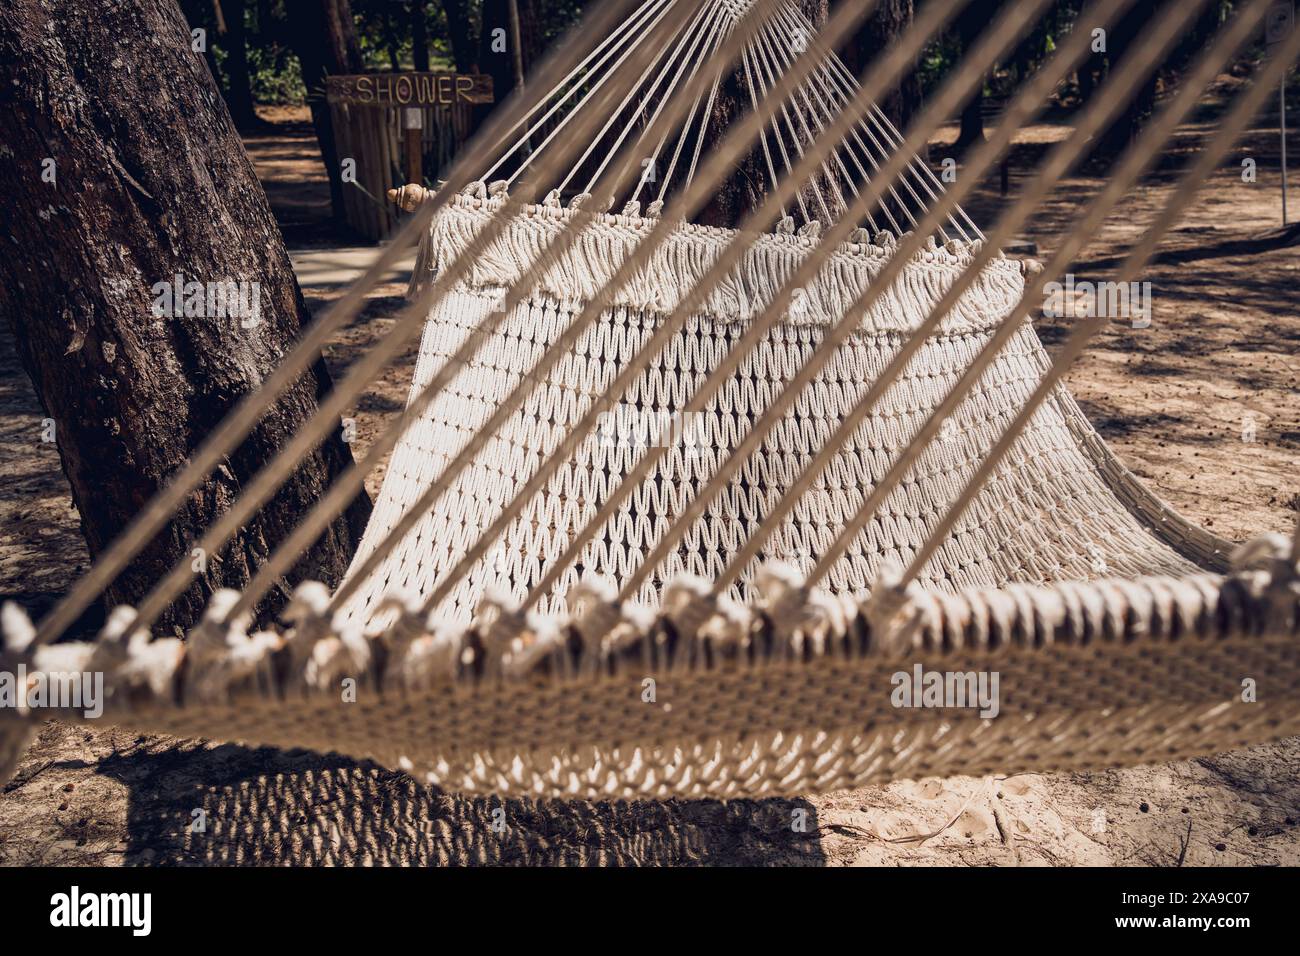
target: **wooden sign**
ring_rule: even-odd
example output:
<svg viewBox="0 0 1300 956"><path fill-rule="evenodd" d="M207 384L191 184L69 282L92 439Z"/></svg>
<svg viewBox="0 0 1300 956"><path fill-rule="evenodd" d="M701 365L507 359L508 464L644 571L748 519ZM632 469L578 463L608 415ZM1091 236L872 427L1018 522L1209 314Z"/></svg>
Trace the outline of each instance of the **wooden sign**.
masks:
<svg viewBox="0 0 1300 956"><path fill-rule="evenodd" d="M328 102L377 107L413 106L443 106L492 103L494 99L492 77L482 74L461 74L450 72L402 72L331 76L326 78L326 98Z"/></svg>

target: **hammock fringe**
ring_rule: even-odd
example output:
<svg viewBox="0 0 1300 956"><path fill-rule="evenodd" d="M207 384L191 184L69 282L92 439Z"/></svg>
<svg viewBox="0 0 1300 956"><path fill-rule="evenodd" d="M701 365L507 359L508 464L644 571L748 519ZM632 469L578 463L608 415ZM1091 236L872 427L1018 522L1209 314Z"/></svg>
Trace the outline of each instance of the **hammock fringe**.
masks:
<svg viewBox="0 0 1300 956"><path fill-rule="evenodd" d="M1300 569L1286 537L1268 534L1236 550L1231 573L971 590L953 595L915 589L899 594L886 586L865 600L805 590L792 568L770 564L760 576L764 597L752 605L710 600L698 579L674 580L659 612L613 605L609 582L586 582L572 616L519 615L508 605L488 599L470 627L454 626L404 608L390 627L376 635L338 630L321 614L329 591L314 581L299 586L285 615L288 629L248 633L248 619L218 628L236 594L220 591L185 642L131 631L132 609L117 608L95 642L31 647L31 622L14 603L5 605L3 669L46 681L68 673L104 673L104 720L142 731L195 733L257 744L311 746L422 774L426 781L475 792L487 790L557 796L769 795L835 788L920 772L975 772L994 752L1000 768L1046 770L1123 764L1269 740L1300 730ZM770 747L825 752L826 740L837 739L834 774L777 774L778 761L755 776L736 766L719 790L696 778L627 779L609 763L638 748L708 755L753 745L756 734ZM908 712L891 709L889 673L922 666L1002 672L1002 714L990 721L972 710ZM1018 756L964 746L931 752L922 763L903 745L884 763L861 760L904 731L987 736L992 726L1016 727ZM0 754L10 775L37 718L84 719L74 706L50 710L12 709L0 716ZM727 735L718 701L691 700L688 690L721 685L733 699L767 703L740 707L748 736ZM1134 714L1177 712L1181 737L1133 731ZM466 767L506 753L532 769L513 780ZM600 731L562 717L579 699L609 708ZM642 698L647 679L681 711L664 720ZM1052 747L1026 753L1023 738L1050 724ZM585 783L554 769L560 753L585 764ZM1244 678L1259 681L1259 700L1242 704ZM796 705L769 700L773 688L789 688Z"/></svg>

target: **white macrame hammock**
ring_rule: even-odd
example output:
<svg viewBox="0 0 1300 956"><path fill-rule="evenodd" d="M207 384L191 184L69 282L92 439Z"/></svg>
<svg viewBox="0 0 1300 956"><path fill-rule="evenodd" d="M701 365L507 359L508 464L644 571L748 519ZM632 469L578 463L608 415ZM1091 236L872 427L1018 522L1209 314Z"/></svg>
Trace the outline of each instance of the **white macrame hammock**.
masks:
<svg viewBox="0 0 1300 956"><path fill-rule="evenodd" d="M856 203L906 144L825 49L799 83L790 78L815 33L793 4L648 0L518 118L515 146L466 189L405 187L394 196L409 212L437 205L421 238L410 298L430 297L411 393L371 521L342 588L301 585L287 611L288 631L248 633L248 609L261 593L219 593L187 641L146 639L134 609L117 609L97 643L42 644L18 608L5 608L6 660L40 670L104 670L110 681L109 719L134 728L338 752L409 770L436 785L467 791L598 798L793 794L924 775L1112 766L1216 751L1300 732L1295 542L1273 535L1238 549L1174 515L1119 463L1059 383L1034 396L1055 367L1018 307L1039 265L981 254L985 238L955 203L932 231L921 227L943 188L910 153L873 202ZM776 193L791 175L800 184L768 233L738 247L736 231L683 223L638 259L666 208L708 163L705 130L726 69L734 69L758 104L779 99L781 76L793 87L755 139ZM896 707L894 674L999 672L999 711ZM852 329L728 474L723 466L840 321ZM631 134L651 146L616 215L591 194ZM539 170L592 102L608 115L562 178ZM0 737L0 766L15 764L35 714L22 714ZM917 435L976 361L983 369L925 442ZM860 209L863 226L814 260L823 229ZM871 382L889 384L847 435L831 441ZM936 321L901 372L889 364L930 314ZM696 410L683 412L738 343L746 346ZM818 137L847 115L855 120L833 150L817 151ZM1025 408L1032 412L995 464L988 454ZM658 113L676 97L685 116L659 134ZM621 98L601 86L623 70L638 74ZM818 268L769 316L806 260ZM629 491L605 521L600 510L630 475ZM510 201L533 174L540 203ZM967 285L950 309L936 310L968 267ZM520 495L568 438L540 489ZM568 346L561 340L587 310L593 320ZM638 370L636 360L656 331L666 336ZM709 269L735 249L736 255L710 289ZM984 361L980 351L1005 327L1003 343ZM894 483L866 515L863 498ZM626 368L635 371L626 390L610 386ZM878 280L901 247L891 283ZM796 178L805 154L817 174Z"/></svg>

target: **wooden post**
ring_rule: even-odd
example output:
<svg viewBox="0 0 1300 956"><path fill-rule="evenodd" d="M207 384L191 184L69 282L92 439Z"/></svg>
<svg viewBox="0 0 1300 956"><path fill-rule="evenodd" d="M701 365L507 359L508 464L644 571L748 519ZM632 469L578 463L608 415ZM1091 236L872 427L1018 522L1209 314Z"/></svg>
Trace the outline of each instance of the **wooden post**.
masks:
<svg viewBox="0 0 1300 956"><path fill-rule="evenodd" d="M1265 19L1265 34L1266 48L1270 54L1283 42L1296 27L1294 0L1277 0L1267 12ZM1284 76L1280 84L1279 97L1279 113L1282 220L1283 227L1288 224L1288 201L1286 125L1286 77Z"/></svg>
<svg viewBox="0 0 1300 956"><path fill-rule="evenodd" d="M524 83L524 71L521 22L518 6L518 0L507 0L510 34L510 43L513 56L512 61L516 96L521 93Z"/></svg>
<svg viewBox="0 0 1300 956"><path fill-rule="evenodd" d="M405 178L407 183L423 184L423 173L422 169L423 149L422 135L423 125L423 110L418 107L407 107L402 109L402 124L405 140Z"/></svg>
<svg viewBox="0 0 1300 956"><path fill-rule="evenodd" d="M1286 99L1286 81L1284 77L1280 85L1279 101L1280 115L1280 147L1282 218L1283 227L1288 224L1288 197L1287 142Z"/></svg>

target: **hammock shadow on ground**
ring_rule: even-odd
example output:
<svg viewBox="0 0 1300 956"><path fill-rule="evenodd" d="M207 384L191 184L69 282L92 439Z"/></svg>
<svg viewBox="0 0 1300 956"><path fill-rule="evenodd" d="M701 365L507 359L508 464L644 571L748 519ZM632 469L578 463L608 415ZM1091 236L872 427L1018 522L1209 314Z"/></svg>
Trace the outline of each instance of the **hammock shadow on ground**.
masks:
<svg viewBox="0 0 1300 956"><path fill-rule="evenodd" d="M339 756L230 745L207 746L191 744L138 748L104 758L95 769L128 787L126 865L459 865L824 864L815 808L805 800L625 802L545 801L463 797L419 784L410 776Z"/></svg>

